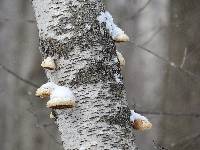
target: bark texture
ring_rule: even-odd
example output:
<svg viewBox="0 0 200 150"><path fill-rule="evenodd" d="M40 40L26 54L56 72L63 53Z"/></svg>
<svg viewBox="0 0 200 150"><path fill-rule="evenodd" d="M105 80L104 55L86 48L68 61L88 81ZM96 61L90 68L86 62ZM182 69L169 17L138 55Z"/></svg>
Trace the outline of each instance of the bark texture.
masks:
<svg viewBox="0 0 200 150"><path fill-rule="evenodd" d="M50 71L46 70L46 74L49 80L59 85L67 86L72 89L77 99L77 105L74 109L56 110L55 112L57 116L56 123L61 133L61 138L63 142L63 145L66 150L73 149L93 149L132 150L136 149L134 142L134 134L129 122L130 111L127 103L126 94L122 80L119 63L117 60L116 47L114 42L105 27L105 24L99 24L96 17L105 9L100 0L33 0L33 6L39 31L40 45L40 50L43 58L50 56L54 57L57 65L56 71Z"/></svg>

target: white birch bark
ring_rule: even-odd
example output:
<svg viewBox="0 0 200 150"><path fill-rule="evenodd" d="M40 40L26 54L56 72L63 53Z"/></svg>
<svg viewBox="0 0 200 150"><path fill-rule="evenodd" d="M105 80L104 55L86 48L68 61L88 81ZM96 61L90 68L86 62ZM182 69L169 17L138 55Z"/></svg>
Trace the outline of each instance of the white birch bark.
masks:
<svg viewBox="0 0 200 150"><path fill-rule="evenodd" d="M49 81L52 81L59 85L67 86L71 88L75 94L77 99L77 105L74 109L57 110L55 111L57 115L56 123L61 133L61 137L63 144L65 150L78 149L92 149L99 150L103 149L122 150L132 150L136 149L134 142L134 135L129 121L130 111L127 105L126 93L124 87L120 70L119 62L117 61L116 48L115 44L105 27L105 24L99 24L97 17L104 9L101 0L33 0L33 6L39 31L40 45L40 50L43 58L50 56L54 57L58 68L54 71L45 71Z"/></svg>

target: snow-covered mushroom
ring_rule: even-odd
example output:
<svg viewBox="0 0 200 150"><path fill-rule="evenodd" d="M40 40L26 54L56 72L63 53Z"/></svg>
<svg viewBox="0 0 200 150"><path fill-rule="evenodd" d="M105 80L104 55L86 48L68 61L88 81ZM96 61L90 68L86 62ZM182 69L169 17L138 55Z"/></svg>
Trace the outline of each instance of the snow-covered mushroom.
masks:
<svg viewBox="0 0 200 150"><path fill-rule="evenodd" d="M59 86L52 82L48 82L40 87L36 92L36 96L44 97L48 96L48 94L50 95L50 99L47 103L47 107L50 108L57 109L72 108L74 107L76 103L75 102L76 99L72 91L67 87L63 86Z"/></svg>
<svg viewBox="0 0 200 150"><path fill-rule="evenodd" d="M124 65L125 67L125 60L122 54L118 51L116 51L118 59L119 59L120 65L121 70Z"/></svg>
<svg viewBox="0 0 200 150"><path fill-rule="evenodd" d="M130 119L132 126L134 129L143 131L144 130L149 129L153 126L152 125L149 120L145 117L139 114L134 112L134 110L131 110L131 114Z"/></svg>
<svg viewBox="0 0 200 150"><path fill-rule="evenodd" d="M109 30L110 34L115 42L125 42L129 41L129 39L128 35L126 35L122 29L121 29L114 23L112 15L107 11L103 12L101 12L101 14L97 17L99 18L97 18L100 23L104 23L102 22L106 23L106 28Z"/></svg>
<svg viewBox="0 0 200 150"><path fill-rule="evenodd" d="M42 61L41 66L46 69L53 70L56 68L56 65L53 58L52 57L48 57Z"/></svg>

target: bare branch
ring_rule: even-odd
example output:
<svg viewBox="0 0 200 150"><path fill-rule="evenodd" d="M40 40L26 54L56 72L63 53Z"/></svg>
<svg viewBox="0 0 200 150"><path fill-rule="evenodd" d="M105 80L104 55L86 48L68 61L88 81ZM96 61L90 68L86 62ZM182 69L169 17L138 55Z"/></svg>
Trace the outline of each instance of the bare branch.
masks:
<svg viewBox="0 0 200 150"><path fill-rule="evenodd" d="M194 117L199 118L200 116L200 114L196 113L178 113L164 112L160 112L156 111L158 112L148 111L143 111L137 110L135 111L142 114L151 115L161 115L165 116L180 117Z"/></svg>
<svg viewBox="0 0 200 150"><path fill-rule="evenodd" d="M57 144L61 145L62 143L55 139L55 135L52 135L46 128L54 124L50 123L52 124L47 123L49 124L44 124L40 125L37 114L35 114L29 107L27 110L30 114L32 114L34 118L35 116L36 121L35 126L36 128L40 128L44 130L45 130L45 132L50 136L48 137L53 138L51 139L57 143Z"/></svg>
<svg viewBox="0 0 200 150"><path fill-rule="evenodd" d="M17 74L13 71L9 69L5 66L1 64L0 65L0 69L1 69L12 75L23 82L35 88L36 88L40 87L36 84L26 79L25 79Z"/></svg>
<svg viewBox="0 0 200 150"><path fill-rule="evenodd" d="M31 19L18 19L4 18L0 18L0 22L21 22L33 24L36 24L36 21Z"/></svg>
<svg viewBox="0 0 200 150"><path fill-rule="evenodd" d="M185 48L184 54L182 62L180 66L180 68L183 68L184 65L186 60L187 54L187 48Z"/></svg>
<svg viewBox="0 0 200 150"><path fill-rule="evenodd" d="M159 27L151 36L148 40L141 44L142 46L146 45L151 42L154 38L162 29L162 27Z"/></svg>
<svg viewBox="0 0 200 150"><path fill-rule="evenodd" d="M33 113L35 112L30 109L33 107L33 103L30 101L28 101L30 105L30 107L25 110L27 111L31 114L33 115L33 116L36 120L35 127L38 128L46 130L45 131L49 136L51 138L58 144L61 145L61 143L57 140L55 139L55 135L53 135L45 128L49 128L48 127L53 125L53 123L46 123L40 124L39 118L36 113Z"/></svg>
<svg viewBox="0 0 200 150"><path fill-rule="evenodd" d="M188 143L187 142L189 141L193 141L198 138L200 137L200 133L197 133L193 134L189 136L184 137L184 138L179 140L178 142L174 143L171 144L171 146L172 148L176 146L180 146L181 145L182 146L185 142L186 146Z"/></svg>
<svg viewBox="0 0 200 150"><path fill-rule="evenodd" d="M148 0L143 7L141 7L133 16L132 15L130 19L134 19L135 18L148 6L152 0Z"/></svg>
<svg viewBox="0 0 200 150"><path fill-rule="evenodd" d="M188 70L184 69L179 66L178 66L173 62L163 57L148 49L142 46L137 44L134 42L130 41L130 43L134 45L136 47L140 48L142 50L147 52L161 60L170 66L188 75L195 78L196 79L200 80L200 76L197 76L199 75L193 73Z"/></svg>

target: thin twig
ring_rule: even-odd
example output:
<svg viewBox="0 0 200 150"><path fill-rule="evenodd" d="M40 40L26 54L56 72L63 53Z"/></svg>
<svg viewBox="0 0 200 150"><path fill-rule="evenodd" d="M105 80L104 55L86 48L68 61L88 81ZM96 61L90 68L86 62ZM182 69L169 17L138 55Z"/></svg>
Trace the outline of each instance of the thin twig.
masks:
<svg viewBox="0 0 200 150"><path fill-rule="evenodd" d="M133 44L134 46L140 48L142 50L147 52L161 60L170 66L184 73L197 79L200 80L200 76L197 76L199 75L193 73L188 70L184 69L179 66L178 66L173 62L157 54L149 49L146 48L140 45L135 43L135 42L130 41L129 43Z"/></svg>
<svg viewBox="0 0 200 150"><path fill-rule="evenodd" d="M141 7L133 16L132 15L130 19L133 19L139 15L137 14L139 14L149 5L152 0L148 0L143 7Z"/></svg>
<svg viewBox="0 0 200 150"><path fill-rule="evenodd" d="M181 68L183 68L184 65L186 60L187 54L187 48L185 48L184 53L183 59L181 64L180 67Z"/></svg>
<svg viewBox="0 0 200 150"><path fill-rule="evenodd" d="M187 136L175 143L171 144L171 146L172 148L178 145L179 147L179 145L183 145L183 143L187 143L185 142L190 141L192 140L193 142L195 138L196 139L200 137L200 133L195 133L195 134L188 136Z"/></svg>
<svg viewBox="0 0 200 150"><path fill-rule="evenodd" d="M31 19L16 19L4 18L0 18L0 22L23 22L32 24L36 24L36 21Z"/></svg>
<svg viewBox="0 0 200 150"><path fill-rule="evenodd" d="M0 69L1 69L12 75L23 82L35 88L36 88L40 87L36 84L26 79L25 79L17 74L13 71L9 69L5 66L1 64L0 65Z"/></svg>
<svg viewBox="0 0 200 150"><path fill-rule="evenodd" d="M162 29L162 27L159 27L151 36L149 39L141 44L142 46L146 45L151 42L154 38Z"/></svg>
<svg viewBox="0 0 200 150"><path fill-rule="evenodd" d="M137 114L138 113L149 115L159 115L166 116L181 117L196 117L196 118L200 117L200 114L196 113L178 113L164 112L158 112L148 111L144 111L136 110Z"/></svg>
<svg viewBox="0 0 200 150"><path fill-rule="evenodd" d="M51 137L49 138L53 138L51 139L57 143L57 144L61 145L61 143L55 139L55 135L52 135L46 128L49 126L54 125L52 123L44 124L40 125L39 120L37 114L35 114L29 107L27 110L31 115L32 113L33 117L35 117L36 120L35 127L38 128L44 129L46 133ZM32 105L31 102L30 104Z"/></svg>

